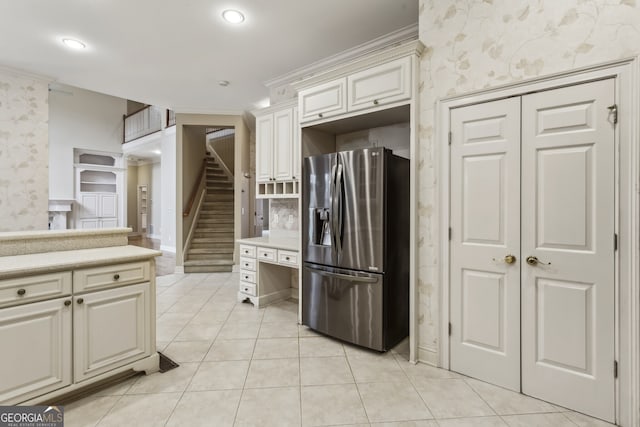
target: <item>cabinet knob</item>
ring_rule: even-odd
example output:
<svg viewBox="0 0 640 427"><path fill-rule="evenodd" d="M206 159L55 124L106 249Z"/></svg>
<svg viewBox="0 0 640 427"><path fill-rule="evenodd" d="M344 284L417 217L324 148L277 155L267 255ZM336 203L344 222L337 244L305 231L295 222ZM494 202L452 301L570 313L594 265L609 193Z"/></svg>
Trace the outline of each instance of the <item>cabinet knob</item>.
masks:
<svg viewBox="0 0 640 427"><path fill-rule="evenodd" d="M120 275L116 273L117 274L114 274L113 278L114 280L118 280L120 279Z"/></svg>
<svg viewBox="0 0 640 427"><path fill-rule="evenodd" d="M377 99L373 101L374 106L375 105L378 105L379 103L379 102Z"/></svg>
<svg viewBox="0 0 640 427"><path fill-rule="evenodd" d="M84 301L83 298L78 298L77 300L77 304L83 304Z"/></svg>
<svg viewBox="0 0 640 427"><path fill-rule="evenodd" d="M320 112L318 115L319 118L322 118L323 116L322 112L321 114Z"/></svg>
<svg viewBox="0 0 640 427"><path fill-rule="evenodd" d="M24 289L19 289L18 291L17 289L17 294L20 296L22 296L26 294L26 290Z"/></svg>
<svg viewBox="0 0 640 427"><path fill-rule="evenodd" d="M284 258L288 261L290 260L290 257L289 258L288 256Z"/></svg>
<svg viewBox="0 0 640 427"><path fill-rule="evenodd" d="M70 306L72 302L70 301L72 300L66 300L65 302L64 300L64 305L68 307L69 306Z"/></svg>

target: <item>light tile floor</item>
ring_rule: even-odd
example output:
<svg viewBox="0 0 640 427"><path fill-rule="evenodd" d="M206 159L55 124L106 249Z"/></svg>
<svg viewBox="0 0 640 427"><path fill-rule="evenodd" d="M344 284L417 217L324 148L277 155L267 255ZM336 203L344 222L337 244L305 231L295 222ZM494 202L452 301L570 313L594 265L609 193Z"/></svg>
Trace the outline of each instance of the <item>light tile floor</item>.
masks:
<svg viewBox="0 0 640 427"><path fill-rule="evenodd" d="M139 376L65 406L65 426L261 426L411 426L420 427L501 426L598 427L611 425L574 412L447 371L422 364L410 365L401 347L384 354L374 353L321 336L305 327L297 325L297 305L293 302L284 302L259 310L250 305L236 303L239 275L232 273L163 275L157 279L158 349L180 363L180 367L162 374Z"/></svg>

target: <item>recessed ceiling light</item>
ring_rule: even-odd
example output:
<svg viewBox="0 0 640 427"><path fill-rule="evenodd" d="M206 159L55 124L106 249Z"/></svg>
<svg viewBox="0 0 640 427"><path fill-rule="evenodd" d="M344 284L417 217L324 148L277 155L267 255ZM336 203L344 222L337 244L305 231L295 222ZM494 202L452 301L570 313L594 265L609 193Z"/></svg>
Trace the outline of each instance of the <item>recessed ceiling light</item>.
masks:
<svg viewBox="0 0 640 427"><path fill-rule="evenodd" d="M62 41L67 47L74 49L82 49L86 48L86 44L78 40L69 38L63 38Z"/></svg>
<svg viewBox="0 0 640 427"><path fill-rule="evenodd" d="M222 80L218 81L218 84L223 87L227 87L230 83L229 81L225 80Z"/></svg>
<svg viewBox="0 0 640 427"><path fill-rule="evenodd" d="M237 24L241 23L245 20L245 16L239 11L237 10L229 9L224 11L223 11L222 15L225 20L230 23Z"/></svg>

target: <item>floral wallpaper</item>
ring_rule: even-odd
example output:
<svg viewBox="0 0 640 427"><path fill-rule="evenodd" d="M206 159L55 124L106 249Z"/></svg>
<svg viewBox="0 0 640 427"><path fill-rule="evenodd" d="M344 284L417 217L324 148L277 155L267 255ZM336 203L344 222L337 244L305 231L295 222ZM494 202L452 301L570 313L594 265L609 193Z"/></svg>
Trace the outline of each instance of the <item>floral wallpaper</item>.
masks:
<svg viewBox="0 0 640 427"><path fill-rule="evenodd" d="M420 40L426 45L421 61L419 146L419 273L419 343L422 358L432 362L437 362L439 321L439 285L438 281L439 225L437 198L439 191L438 174L440 153L434 140L436 100L450 96L618 59L640 55L640 0L420 0L419 17Z"/></svg>
<svg viewBox="0 0 640 427"><path fill-rule="evenodd" d="M48 229L48 165L49 161L48 144L48 82L7 70L0 69L0 219L0 231L14 231L44 229Z"/></svg>

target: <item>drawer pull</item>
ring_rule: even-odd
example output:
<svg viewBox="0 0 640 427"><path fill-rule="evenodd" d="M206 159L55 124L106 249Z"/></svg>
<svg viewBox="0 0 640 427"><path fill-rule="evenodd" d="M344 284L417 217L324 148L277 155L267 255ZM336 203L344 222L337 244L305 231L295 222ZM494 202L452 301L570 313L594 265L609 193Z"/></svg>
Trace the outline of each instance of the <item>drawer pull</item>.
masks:
<svg viewBox="0 0 640 427"><path fill-rule="evenodd" d="M66 300L65 302L64 300L64 305L68 307L69 306L70 306L72 302L70 300Z"/></svg>
<svg viewBox="0 0 640 427"><path fill-rule="evenodd" d="M322 118L323 116L322 112L321 114L320 112L318 115L319 118Z"/></svg>
<svg viewBox="0 0 640 427"><path fill-rule="evenodd" d="M249 267L249 263L245 263L245 267Z"/></svg>
<svg viewBox="0 0 640 427"><path fill-rule="evenodd" d="M248 280L249 278L250 277L245 275L245 280Z"/></svg>
<svg viewBox="0 0 640 427"><path fill-rule="evenodd" d="M116 273L115 275L114 273L113 279L116 280L116 281L120 279L120 275Z"/></svg>
<svg viewBox="0 0 640 427"><path fill-rule="evenodd" d="M26 294L26 290L24 289L19 289L17 292L18 295L21 296L25 295Z"/></svg>
<svg viewBox="0 0 640 427"><path fill-rule="evenodd" d="M249 254L249 250L245 250L245 252L244 250L245 254Z"/></svg>
<svg viewBox="0 0 640 427"><path fill-rule="evenodd" d="M77 300L77 304L83 304L84 301L83 298L78 298Z"/></svg>
<svg viewBox="0 0 640 427"><path fill-rule="evenodd" d="M379 102L377 99L373 101L374 106L375 105L378 105L379 103Z"/></svg>
<svg viewBox="0 0 640 427"><path fill-rule="evenodd" d="M245 287L244 290L246 292L250 291L249 290L249 289Z"/></svg>
<svg viewBox="0 0 640 427"><path fill-rule="evenodd" d="M264 257L268 257L270 255L266 253L263 254Z"/></svg>

